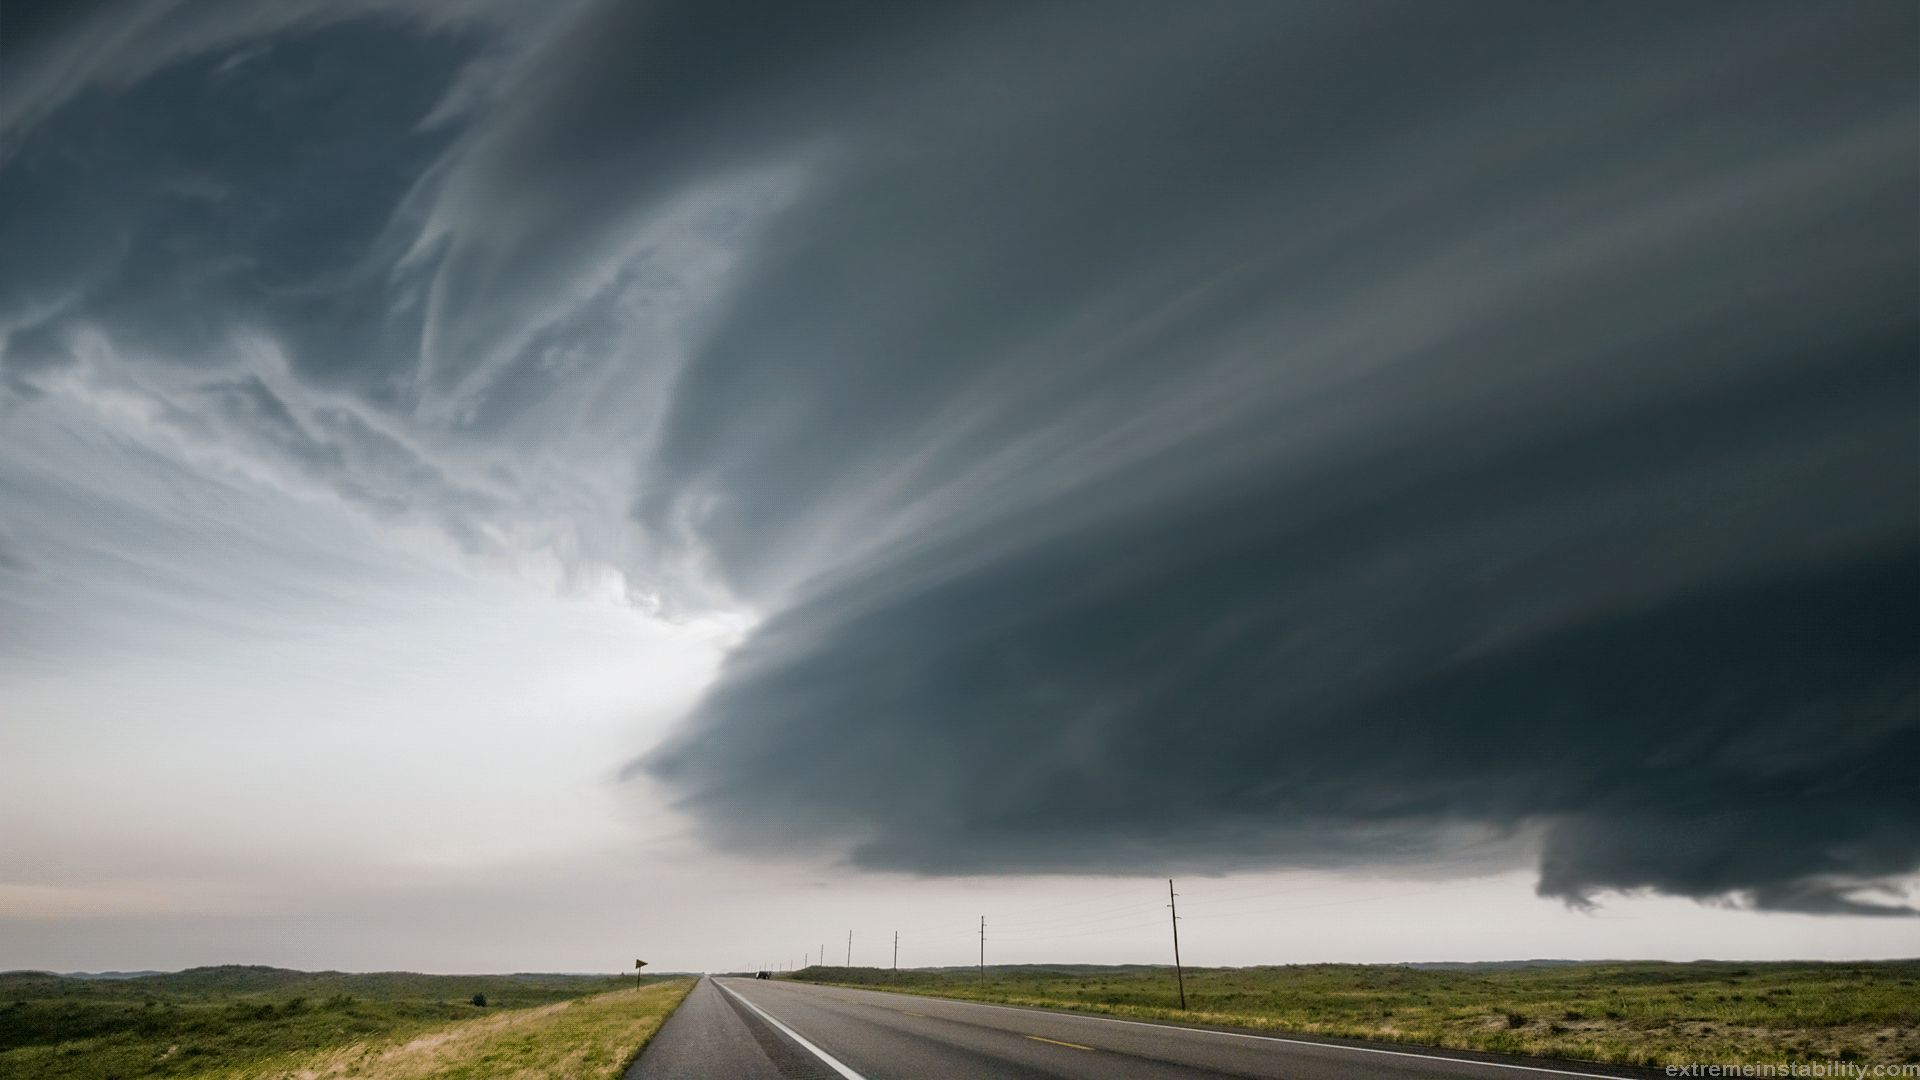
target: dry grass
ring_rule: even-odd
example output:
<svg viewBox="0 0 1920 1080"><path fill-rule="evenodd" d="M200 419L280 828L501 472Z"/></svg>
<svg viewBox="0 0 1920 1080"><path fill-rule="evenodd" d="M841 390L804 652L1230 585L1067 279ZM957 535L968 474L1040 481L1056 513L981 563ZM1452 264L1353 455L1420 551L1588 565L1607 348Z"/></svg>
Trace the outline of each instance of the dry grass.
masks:
<svg viewBox="0 0 1920 1080"><path fill-rule="evenodd" d="M692 980L661 983L461 1021L400 1041L364 1041L262 1063L195 1074L194 1080L615 1080L691 989Z"/></svg>
<svg viewBox="0 0 1920 1080"><path fill-rule="evenodd" d="M1848 964L1778 963L1604 963L1480 970L1428 970L1387 966L1335 965L1188 970L1188 1010L1176 1008L1172 971L1143 967L990 967L984 982L970 969L899 971L815 967L791 976L808 981L1109 1014L1645 1066L1831 1061L1910 1065L1920 1062L1920 961Z"/></svg>
<svg viewBox="0 0 1920 1080"><path fill-rule="evenodd" d="M273 1064L299 1060L345 1044L390 1046L457 1024L635 986L631 979L559 974L433 975L399 972L373 973L301 972L255 966L222 966L124 979L77 979L32 972L0 973L0 1080L178 1080L205 1075L254 1077ZM475 1006L470 1000L483 995L489 1006Z"/></svg>

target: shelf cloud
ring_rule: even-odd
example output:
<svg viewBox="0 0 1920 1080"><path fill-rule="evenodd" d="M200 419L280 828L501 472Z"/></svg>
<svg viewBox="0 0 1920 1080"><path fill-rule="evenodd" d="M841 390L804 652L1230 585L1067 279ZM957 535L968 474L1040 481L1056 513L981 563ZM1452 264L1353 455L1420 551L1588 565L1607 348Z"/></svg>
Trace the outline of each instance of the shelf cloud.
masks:
<svg viewBox="0 0 1920 1080"><path fill-rule="evenodd" d="M91 417L128 443L443 535L482 561L543 554L672 618L747 611L757 622L696 708L624 773L661 785L723 846L835 852L866 868L937 874L1390 867L1444 876L1538 862L1540 892L1579 905L1635 889L1793 912L1913 915L1897 886L1920 860L1920 414L1920 129L1913 6L1737 3L1617 11L1522 4L812 5L696 2L473 5L455 19L426 4L239 6L194 22L163 4L21 16L0 108L0 393L8 416ZM0 605L54 604L70 506L25 500L0 544ZM94 475L89 528L140 494ZM9 499L44 490L0 471Z"/></svg>

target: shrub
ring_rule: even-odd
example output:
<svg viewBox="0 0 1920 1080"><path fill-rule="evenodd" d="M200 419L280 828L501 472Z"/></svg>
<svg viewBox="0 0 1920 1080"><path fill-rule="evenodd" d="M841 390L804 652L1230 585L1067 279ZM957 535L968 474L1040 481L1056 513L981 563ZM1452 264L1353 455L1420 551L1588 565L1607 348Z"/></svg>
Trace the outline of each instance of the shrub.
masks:
<svg viewBox="0 0 1920 1080"><path fill-rule="evenodd" d="M470 1003L477 1007L486 1007L488 1003L484 993L475 993L470 1000Z"/></svg>

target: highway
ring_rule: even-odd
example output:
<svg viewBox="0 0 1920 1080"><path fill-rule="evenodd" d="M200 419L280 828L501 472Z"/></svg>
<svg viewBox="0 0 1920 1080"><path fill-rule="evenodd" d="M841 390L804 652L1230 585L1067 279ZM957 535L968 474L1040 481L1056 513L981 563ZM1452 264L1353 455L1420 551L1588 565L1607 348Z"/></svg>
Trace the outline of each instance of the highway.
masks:
<svg viewBox="0 0 1920 1080"><path fill-rule="evenodd" d="M626 1080L971 1080L978 1078L1084 1078L1088 1080L1194 1080L1217 1077L1334 1080L1465 1078L1469 1080L1551 1080L1556 1077L1618 1078L1652 1076L1652 1072L1442 1051L1280 1037L773 980L703 978L630 1068Z"/></svg>

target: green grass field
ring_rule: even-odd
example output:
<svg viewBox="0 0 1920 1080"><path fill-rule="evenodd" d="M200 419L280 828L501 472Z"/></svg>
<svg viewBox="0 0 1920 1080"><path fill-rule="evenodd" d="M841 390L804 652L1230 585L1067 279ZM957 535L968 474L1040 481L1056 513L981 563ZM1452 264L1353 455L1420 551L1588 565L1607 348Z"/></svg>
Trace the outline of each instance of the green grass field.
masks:
<svg viewBox="0 0 1920 1080"><path fill-rule="evenodd" d="M1635 1065L1847 1060L1868 1063L1920 1063L1920 960L1876 963L1594 963L1529 966L1482 965L1443 969L1380 965L1318 965L1188 970L1186 979L1188 1010L1178 1010L1171 967L1024 966L987 968L984 982L973 968L899 971L814 967L786 976L807 981L1112 1014Z"/></svg>
<svg viewBox="0 0 1920 1080"><path fill-rule="evenodd" d="M618 1075L599 1066L612 1053L623 1064L691 985L680 979L636 990L633 979L561 975L434 976L405 973L308 973L256 967L221 967L126 979L75 979L38 973L0 973L0 1078L7 1080L135 1080L139 1078L253 1078L306 1073L311 1076L511 1076L503 1046L530 1060L560 1054L534 1075L597 1077ZM459 1056L398 1052L423 1045L462 1047L492 1062L487 1071L465 1072ZM565 1071L556 1063L577 1050L579 1071ZM439 1071L407 1072L409 1066L429 1067Z"/></svg>

